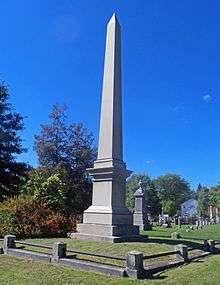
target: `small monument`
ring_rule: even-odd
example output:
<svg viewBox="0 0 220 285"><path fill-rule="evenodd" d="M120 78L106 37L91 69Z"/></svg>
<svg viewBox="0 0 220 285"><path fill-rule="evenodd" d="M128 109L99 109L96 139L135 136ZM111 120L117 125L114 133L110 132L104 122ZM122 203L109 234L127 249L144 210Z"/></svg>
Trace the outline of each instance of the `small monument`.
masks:
<svg viewBox="0 0 220 285"><path fill-rule="evenodd" d="M94 164L94 168L88 169L89 174L93 177L93 192L92 205L84 212L83 219L83 223L77 225L77 232L71 236L76 239L113 242L140 240L139 227L133 225L133 215L130 213L125 204L126 186L126 179L132 172L126 169L126 165L123 161L122 121L122 97L121 74L121 27L114 13L108 24L105 57L101 115L100 126L98 152L98 157Z"/></svg>
<svg viewBox="0 0 220 285"><path fill-rule="evenodd" d="M182 225L182 221L181 216L178 216L178 225L180 229Z"/></svg>
<svg viewBox="0 0 220 285"><path fill-rule="evenodd" d="M215 212L216 216L216 220L215 218L217 224L218 223L219 223L220 220L219 215L219 210L216 206L216 214Z"/></svg>
<svg viewBox="0 0 220 285"><path fill-rule="evenodd" d="M143 189L143 184L140 180L139 185L139 187L134 194L135 202L135 207L133 217L134 225L135 225L139 226L140 230L151 230L152 228L149 221L148 220L148 215L146 201L145 196L145 192Z"/></svg>

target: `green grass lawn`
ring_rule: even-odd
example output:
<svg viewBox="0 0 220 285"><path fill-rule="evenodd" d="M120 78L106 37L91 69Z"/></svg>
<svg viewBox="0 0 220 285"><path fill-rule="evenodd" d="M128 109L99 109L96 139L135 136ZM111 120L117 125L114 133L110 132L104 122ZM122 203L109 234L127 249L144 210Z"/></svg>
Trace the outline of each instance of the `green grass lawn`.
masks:
<svg viewBox="0 0 220 285"><path fill-rule="evenodd" d="M2 255L0 258L0 285L53 285L51 284L57 285L61 284L64 285L107 285L105 284L114 285L147 284L151 285L155 284L190 285L219 285L220 275L220 257L216 255L207 257L203 259L182 266L177 268L165 271L155 276L154 279L140 281L127 278L123 278L109 277L101 274L91 273L73 269L68 267L59 267L54 265L14 258Z"/></svg>
<svg viewBox="0 0 220 285"><path fill-rule="evenodd" d="M0 255L0 285L9 284L60 284L79 285L86 284L92 285L99 284L152 284L188 284L220 284L220 255L213 255L193 262L174 269L167 270L155 276L153 279L141 281L133 280L129 278L123 278L109 277L101 274L81 271L68 267L59 267L55 265L21 259L3 255ZM116 244L76 241L69 239L30 239L27 241L52 245L57 240L67 242L67 247L71 249L76 249L86 251L91 251L120 256L125 256L131 250L135 249L141 251L146 255L173 250L175 245L179 243L184 243L192 247L197 247L200 242L190 240L190 238L197 237L211 239L220 239L220 224L212 226L206 226L203 230L191 232L186 232L185 226L181 229L176 228L168 229L155 228L153 231L143 232L151 237L148 242L134 243L122 243ZM120 265L124 266L123 262L110 260L101 258L97 258L80 255L77 258L83 258L88 260L92 260L100 262ZM186 239L180 240L171 240L169 237L172 231L178 231ZM147 264L170 260L175 257L173 256L152 260L148 260ZM39 252L39 249L31 249ZM42 252L50 252L47 249Z"/></svg>

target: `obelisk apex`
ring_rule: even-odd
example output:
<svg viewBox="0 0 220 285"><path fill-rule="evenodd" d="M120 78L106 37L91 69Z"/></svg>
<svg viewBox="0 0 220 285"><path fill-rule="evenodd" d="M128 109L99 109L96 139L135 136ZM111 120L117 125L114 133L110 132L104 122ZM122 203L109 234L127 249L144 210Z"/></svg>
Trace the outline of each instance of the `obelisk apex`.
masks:
<svg viewBox="0 0 220 285"><path fill-rule="evenodd" d="M122 97L121 74L121 28L119 23L114 13L108 24L107 31L106 45L105 54L104 75L103 79L102 102L100 128L99 138L98 159L116 159L123 160L122 123Z"/></svg>

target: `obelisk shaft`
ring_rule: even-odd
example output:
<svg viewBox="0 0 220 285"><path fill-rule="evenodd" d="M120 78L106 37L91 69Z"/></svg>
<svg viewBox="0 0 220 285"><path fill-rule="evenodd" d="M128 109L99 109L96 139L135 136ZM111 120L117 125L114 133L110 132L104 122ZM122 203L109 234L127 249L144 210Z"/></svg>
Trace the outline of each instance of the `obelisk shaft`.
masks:
<svg viewBox="0 0 220 285"><path fill-rule="evenodd" d="M121 28L119 22L114 14L108 24L107 31L107 35L105 55L104 76L103 80L102 103L101 113L100 128L99 138L98 159L116 159L123 160L122 123L122 98L121 75Z"/></svg>
<svg viewBox="0 0 220 285"><path fill-rule="evenodd" d="M123 161L122 136L122 99L121 76L121 28L114 14L108 24L107 33L103 86L101 115L99 139L98 158L94 163L94 167L87 169L88 173L93 177L93 191L92 204L88 209L84 211L83 219L83 223L77 225L77 229L78 233L74 234L75 238L87 240L117 242L136 238L139 233L139 227L133 225L133 217L126 206L125 200L126 196L126 178L132 173L126 169L126 165Z"/></svg>

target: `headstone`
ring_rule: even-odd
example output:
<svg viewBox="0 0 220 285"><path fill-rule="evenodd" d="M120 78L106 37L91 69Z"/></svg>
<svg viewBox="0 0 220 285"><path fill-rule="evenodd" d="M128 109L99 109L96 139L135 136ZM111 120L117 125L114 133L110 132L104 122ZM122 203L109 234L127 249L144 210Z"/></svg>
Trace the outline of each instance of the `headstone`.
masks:
<svg viewBox="0 0 220 285"><path fill-rule="evenodd" d="M161 227L164 228L170 228L171 227L170 223L164 223L164 225L163 223Z"/></svg>
<svg viewBox="0 0 220 285"><path fill-rule="evenodd" d="M181 218L179 215L178 220L178 225L180 229L181 227L181 223L182 225Z"/></svg>
<svg viewBox="0 0 220 285"><path fill-rule="evenodd" d="M163 219L162 228L171 228L171 222L170 218L168 214L163 214Z"/></svg>
<svg viewBox="0 0 220 285"><path fill-rule="evenodd" d="M161 226L163 223L163 219L162 215L159 215L158 217L158 221Z"/></svg>
<svg viewBox="0 0 220 285"><path fill-rule="evenodd" d="M143 189L143 184L140 180L139 185L139 187L135 193L134 192L135 205L133 217L133 224L137 226L142 230L151 230L152 228L150 223L148 219L147 207L146 206L145 192Z"/></svg>
<svg viewBox="0 0 220 285"><path fill-rule="evenodd" d="M201 218L199 218L199 228L202 229L203 227L203 223Z"/></svg>
<svg viewBox="0 0 220 285"><path fill-rule="evenodd" d="M216 216L216 223L219 223L220 220L219 215L219 211L217 207L216 209L216 214L215 212Z"/></svg>
<svg viewBox="0 0 220 285"><path fill-rule="evenodd" d="M210 204L209 209L210 219L214 218L213 217L213 206L211 205Z"/></svg>
<svg viewBox="0 0 220 285"><path fill-rule="evenodd" d="M178 224L178 217L176 215L174 218L175 225L177 226Z"/></svg>
<svg viewBox="0 0 220 285"><path fill-rule="evenodd" d="M93 193L92 204L88 209L84 211L83 219L83 223L77 225L77 233L73 235L74 238L86 240L116 242L121 241L132 240L140 238L139 233L139 227L133 225L133 216L129 211L125 204L126 192L126 178L130 176L131 172L126 169L126 165L123 160L122 120L122 97L121 74L121 27L114 13L108 24L105 58L101 115L98 151L98 159L94 162L94 167L88 170L89 175L93 176Z"/></svg>

